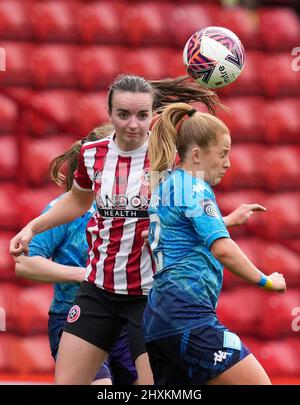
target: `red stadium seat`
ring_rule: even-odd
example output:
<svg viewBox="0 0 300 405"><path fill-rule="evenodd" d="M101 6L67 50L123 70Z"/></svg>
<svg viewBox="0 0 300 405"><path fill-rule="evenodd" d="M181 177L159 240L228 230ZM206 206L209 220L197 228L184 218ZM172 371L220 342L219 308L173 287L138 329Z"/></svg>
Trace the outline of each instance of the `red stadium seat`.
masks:
<svg viewBox="0 0 300 405"><path fill-rule="evenodd" d="M219 12L221 12L219 7L215 5L208 5L188 4L183 6L175 3L172 7L169 15L165 22L168 26L169 31L171 40L171 45L175 45L180 47L183 49L184 45L194 32L199 30L204 27L212 25L213 17Z"/></svg>
<svg viewBox="0 0 300 405"><path fill-rule="evenodd" d="M273 239L288 238L296 238L300 237L300 213L299 194L295 192L285 193L273 194L266 198L264 202L267 208L267 212L261 218L260 225L255 227L255 232L264 237L268 237Z"/></svg>
<svg viewBox="0 0 300 405"><path fill-rule="evenodd" d="M77 127L73 120L74 107L78 102L79 92L68 90L48 90L34 93L28 101L37 111L27 110L25 114L27 130L39 136L47 135L64 131L68 132L71 131L77 132Z"/></svg>
<svg viewBox="0 0 300 405"><path fill-rule="evenodd" d="M287 239L281 240L282 243L290 249L295 252L300 254L300 240L299 238L297 239Z"/></svg>
<svg viewBox="0 0 300 405"><path fill-rule="evenodd" d="M265 49L271 51L289 51L300 44L300 20L296 12L291 8L286 8L282 7L278 8L273 8L262 8L258 10L260 38Z"/></svg>
<svg viewBox="0 0 300 405"><path fill-rule="evenodd" d="M38 40L51 41L72 41L78 39L78 33L76 27L76 11L77 3L71 0L66 2L47 0L42 2L34 2L31 9L30 18L33 33Z"/></svg>
<svg viewBox="0 0 300 405"><path fill-rule="evenodd" d="M5 372L8 373L12 372L16 372L16 366L17 362L15 350L17 338L14 335L6 333L0 333L0 371L1 373Z"/></svg>
<svg viewBox="0 0 300 405"><path fill-rule="evenodd" d="M74 69L75 51L75 47L68 45L45 45L36 47L33 51L31 63L32 68L33 82L35 86L46 87L76 87L77 82Z"/></svg>
<svg viewBox="0 0 300 405"><path fill-rule="evenodd" d="M17 106L11 99L0 94L0 132L14 132L16 128L16 124L18 115L18 111Z"/></svg>
<svg viewBox="0 0 300 405"><path fill-rule="evenodd" d="M51 285L42 285L44 286L24 287L20 289L18 300L18 305L21 310L20 310L17 324L18 332L22 334L28 335L47 332L47 327L48 313L53 294L53 289Z"/></svg>
<svg viewBox="0 0 300 405"><path fill-rule="evenodd" d="M51 356L49 346L48 336L46 335L42 335L34 337L26 337L17 339L15 347L15 353L17 360L17 369L18 373L23 374L30 374L39 373L37 374L52 373L54 370L54 362Z"/></svg>
<svg viewBox="0 0 300 405"><path fill-rule="evenodd" d="M260 142L263 138L264 130L262 120L260 119L260 115L265 102L263 98L255 97L234 97L229 99L222 99L222 104L229 108L229 112L222 110L221 109L218 115L226 124L230 130L231 135L234 143L238 141L241 142Z"/></svg>
<svg viewBox="0 0 300 405"><path fill-rule="evenodd" d="M122 70L120 60L126 58L128 53L127 48L125 48L114 46L86 46L81 48L77 48L74 60L74 68L75 68L79 86L84 89L94 90L97 88L106 88ZM116 63L116 58L118 59L119 63Z"/></svg>
<svg viewBox="0 0 300 405"><path fill-rule="evenodd" d="M172 8L169 3L152 2L142 3L134 3L127 7L124 15L121 20L127 39L130 44L138 46L143 44L156 45L167 45L174 41L173 40L168 31L168 25L166 22L165 16L170 16L172 12Z"/></svg>
<svg viewBox="0 0 300 405"><path fill-rule="evenodd" d="M122 24L122 20L125 14L126 6L123 2L116 1L112 2L110 1L102 1L100 2L93 2L89 3L83 2L79 7L77 15L77 21L80 37L82 41L94 42L98 42L102 44L113 43L123 44L127 42L126 34L123 30ZM116 65L119 57L116 54Z"/></svg>
<svg viewBox="0 0 300 405"><path fill-rule="evenodd" d="M30 6L27 1L21 0L2 0L0 3L0 39L29 39L31 36L31 29L29 21Z"/></svg>
<svg viewBox="0 0 300 405"><path fill-rule="evenodd" d="M261 163L262 169L262 173L265 179L265 187L272 191L293 190L300 189L300 146L274 146L264 152L264 158Z"/></svg>
<svg viewBox="0 0 300 405"><path fill-rule="evenodd" d="M9 243L11 239L14 235L14 233L2 231L0 231L0 282L5 281L15 281L15 263L11 256L10 257L8 246L9 248Z"/></svg>
<svg viewBox="0 0 300 405"><path fill-rule="evenodd" d="M263 69L259 69L257 73L265 95L269 97L296 96L300 96L300 77L299 72L293 69L293 59L296 58L290 54L292 53L279 53L268 56L264 56L263 61Z"/></svg>
<svg viewBox="0 0 300 405"><path fill-rule="evenodd" d="M18 164L17 138L12 135L5 135L0 137L0 150L6 152L2 154L0 162L0 176L1 180L8 180L16 178L17 174Z"/></svg>
<svg viewBox="0 0 300 405"><path fill-rule="evenodd" d="M1 42L1 46L5 51L6 67L6 71L1 71L0 76L0 84L5 86L7 85L22 86L26 86L31 85L31 81L30 62L32 54L32 48L31 44L26 43L8 42Z"/></svg>
<svg viewBox="0 0 300 405"><path fill-rule="evenodd" d="M58 187L53 185L53 186L42 189L24 189L19 195L19 203L21 215L21 226L25 226L27 223L40 214L43 209L47 206L49 202L55 198L64 191Z"/></svg>
<svg viewBox="0 0 300 405"><path fill-rule="evenodd" d="M0 228L3 230L17 230L20 226L20 211L19 207L20 195L20 191L15 183L2 182L0 189Z"/></svg>
<svg viewBox="0 0 300 405"><path fill-rule="evenodd" d="M0 283L0 306L5 312L5 321L6 331L11 332L16 331L17 327L18 317L19 317L20 309L18 302L18 294L20 290L19 286L12 283ZM3 310L2 315L3 317Z"/></svg>
<svg viewBox="0 0 300 405"><path fill-rule="evenodd" d="M231 166L230 168L222 180L220 188L225 189L252 188L260 188L263 184L263 180L261 173L260 162L264 155L264 148L259 144L251 144L244 145L238 144L233 146L230 155Z"/></svg>
<svg viewBox="0 0 300 405"><path fill-rule="evenodd" d="M127 72L132 72L138 75L144 76L150 79L160 79L166 76L165 63L167 62L165 58L166 56L163 49L157 48L136 48L126 52L126 56L123 59L123 70Z"/></svg>
<svg viewBox="0 0 300 405"><path fill-rule="evenodd" d="M260 69L258 68L262 63L266 57L263 53L251 51L246 53L246 63L243 71L237 80L228 86L226 86L218 91L222 99L223 96L244 95L248 96L253 95L263 95L263 90L261 81L262 79L258 73Z"/></svg>
<svg viewBox="0 0 300 405"><path fill-rule="evenodd" d="M256 335L259 330L261 323L261 302L263 293L257 286L250 286L252 287L237 288L232 291L222 292L218 303L217 312L222 323L232 331L238 334L243 334Z"/></svg>
<svg viewBox="0 0 300 405"><path fill-rule="evenodd" d="M108 121L109 117L107 111L107 93L83 93L78 101L73 108L73 121L76 127L76 132L84 136L88 134L93 128L102 124Z"/></svg>
<svg viewBox="0 0 300 405"><path fill-rule="evenodd" d="M290 339L290 338L282 340L255 340L247 337L242 339L244 343L248 346L267 372L270 377L283 376L295 376L299 375L300 371L299 363L297 354L295 352L294 340Z"/></svg>
<svg viewBox="0 0 300 405"><path fill-rule="evenodd" d="M290 335L291 336L295 333L292 328L292 321L293 319L292 312L294 308L299 307L299 288L291 288L284 294L266 294L264 300L261 305L261 309L260 309L263 321L259 330L260 336L266 338L279 338Z"/></svg>
<svg viewBox="0 0 300 405"><path fill-rule="evenodd" d="M24 167L27 174L26 177L29 184L35 186L41 185L50 179L49 170L49 165L52 159L70 148L74 142L74 138L67 136L57 136L47 139L42 139L28 140L25 147L22 152L23 153Z"/></svg>
<svg viewBox="0 0 300 405"><path fill-rule="evenodd" d="M288 98L267 103L263 109L261 114L261 118L263 122L265 134L265 139L269 142L276 144L285 143L299 143L300 123L300 100Z"/></svg>
<svg viewBox="0 0 300 405"><path fill-rule="evenodd" d="M245 7L232 7L228 8L224 8L220 13L216 14L214 21L214 25L225 27L229 29L235 33L239 38L243 44L246 49L261 49L261 42L259 33L258 28L258 24L256 12L255 13Z"/></svg>

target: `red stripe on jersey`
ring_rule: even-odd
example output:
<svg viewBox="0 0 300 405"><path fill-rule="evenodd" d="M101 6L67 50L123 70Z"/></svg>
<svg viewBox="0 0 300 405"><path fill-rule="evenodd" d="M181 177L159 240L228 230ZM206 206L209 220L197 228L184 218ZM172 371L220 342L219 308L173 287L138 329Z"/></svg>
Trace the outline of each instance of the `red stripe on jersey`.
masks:
<svg viewBox="0 0 300 405"><path fill-rule="evenodd" d="M103 228L103 223L102 221L92 232L92 234L95 235L95 242L92 246L92 236L90 236L89 244L90 248L93 252L94 256L91 262L91 267L92 269L89 275L88 280L90 282L94 283L96 278L97 270L96 266L99 260L100 256L99 247L102 243L103 242L101 238L100 237L100 232ZM97 223L95 219L93 218L89 221L89 225L95 227ZM90 262L90 257L89 260Z"/></svg>
<svg viewBox="0 0 300 405"><path fill-rule="evenodd" d="M128 257L128 261L126 267L127 282L128 290L128 294L137 295L142 294L141 285L141 278L140 265L141 251L144 241L141 235L142 231L147 230L149 225L149 220L145 219L137 221L135 228L135 236L134 241L131 252ZM140 193L141 197L143 195L150 196L149 184L150 183L146 184L146 178L144 175L145 179L141 182ZM150 163L149 165L148 153L146 153L144 163L143 169L144 169L143 175L145 174L145 170L149 169ZM139 271L136 270L139 269Z"/></svg>
<svg viewBox="0 0 300 405"><path fill-rule="evenodd" d="M120 249L121 239L123 235L123 231L125 219L118 218L114 218L111 225L110 230L110 241L107 248L107 256L104 262L103 271L104 269L104 276L103 287L109 291L114 292L114 271L116 256ZM115 175L115 179L113 187L113 195L119 196L125 194L127 188L129 172L130 172L131 157L123 157L119 156L118 161L116 167ZM118 206L118 200L114 203Z"/></svg>

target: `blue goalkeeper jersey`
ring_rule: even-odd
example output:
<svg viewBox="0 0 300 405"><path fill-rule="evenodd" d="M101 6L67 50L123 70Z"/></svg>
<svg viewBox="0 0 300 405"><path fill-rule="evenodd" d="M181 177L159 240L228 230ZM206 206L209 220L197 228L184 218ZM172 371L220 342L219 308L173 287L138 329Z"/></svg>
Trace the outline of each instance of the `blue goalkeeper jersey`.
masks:
<svg viewBox="0 0 300 405"><path fill-rule="evenodd" d="M86 227L90 219L93 215L95 211L95 203L86 214L66 224L61 225L36 235L32 240L29 246L29 256L40 256L49 259L51 258L54 262L64 265L82 267L86 267L88 252L88 244L86 238ZM80 283L75 283L68 282L64 283L54 283L54 294L49 313L64 314L68 314L70 307L73 305ZM62 196L60 196L49 204L43 212L47 212Z"/></svg>
<svg viewBox="0 0 300 405"><path fill-rule="evenodd" d="M214 321L216 316L215 311L223 280L223 266L210 252L210 247L216 239L230 237L224 223L213 192L210 186L202 180L194 177L181 169L176 169L163 181L152 195L149 211L150 218L149 241L156 263L156 273L154 277L154 283L148 298L148 302L144 315L144 326L145 340L149 341L173 335Z"/></svg>

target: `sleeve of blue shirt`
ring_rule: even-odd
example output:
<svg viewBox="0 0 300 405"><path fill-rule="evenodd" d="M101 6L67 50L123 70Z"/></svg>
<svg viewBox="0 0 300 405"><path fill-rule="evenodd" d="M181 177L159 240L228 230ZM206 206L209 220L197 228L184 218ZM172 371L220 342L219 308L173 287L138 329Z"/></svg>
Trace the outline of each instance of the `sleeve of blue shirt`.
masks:
<svg viewBox="0 0 300 405"><path fill-rule="evenodd" d="M40 256L48 259L52 257L55 250L62 242L66 234L68 224L64 224L51 229L50 229L35 236L33 238L29 245L29 256ZM47 211L51 208L51 203L44 209L43 213Z"/></svg>
<svg viewBox="0 0 300 405"><path fill-rule="evenodd" d="M189 203L185 208L185 216L189 218L202 244L209 250L213 242L218 239L223 237L230 238L230 236L225 225L220 211L215 199L215 197L211 189L206 186L199 192L191 192L190 195Z"/></svg>

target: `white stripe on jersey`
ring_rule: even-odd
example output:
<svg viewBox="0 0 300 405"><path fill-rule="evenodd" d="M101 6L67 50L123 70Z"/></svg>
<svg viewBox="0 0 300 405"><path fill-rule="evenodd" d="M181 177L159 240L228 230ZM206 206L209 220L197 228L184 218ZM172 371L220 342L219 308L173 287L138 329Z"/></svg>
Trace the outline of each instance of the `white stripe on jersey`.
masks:
<svg viewBox="0 0 300 405"><path fill-rule="evenodd" d="M104 165L102 173L101 194L101 198L104 204L106 200L106 195L110 197L112 196L113 192L113 188L115 180L116 169L118 161L118 155L110 148L109 147L106 157L105 165ZM96 195L96 199L97 201L97 197Z"/></svg>
<svg viewBox="0 0 300 405"><path fill-rule="evenodd" d="M87 172L89 177L93 184L92 188L94 191L94 183L93 179L94 175L94 171L95 155L97 151L97 150L96 146L95 148L87 149L84 152L84 164L87 169Z"/></svg>
<svg viewBox="0 0 300 405"><path fill-rule="evenodd" d="M153 284L153 279L152 264L151 260L147 246L144 245L142 249L141 260L140 259L141 279L141 286L144 286L143 287L142 291L143 295L148 295L149 292Z"/></svg>
<svg viewBox="0 0 300 405"><path fill-rule="evenodd" d="M91 263L95 256L94 251L94 244L98 238L97 239L98 231L98 221L95 221L95 226L93 226L87 227L87 231L90 235L91 239L91 244L89 247L89 253L90 261L86 271L85 280L88 280L88 276L89 278L91 271L92 273L92 267ZM95 231L95 233L92 232Z"/></svg>
<svg viewBox="0 0 300 405"><path fill-rule="evenodd" d="M100 259L96 264L96 269L97 273L96 274L95 283L96 285L101 287L103 286L104 278L104 262L107 257L107 249L110 242L109 235L109 228L110 230L112 224L113 218L107 218L109 219L104 219L103 222L104 227L100 230L100 237L102 241L101 245L99 245L98 250L100 253Z"/></svg>

